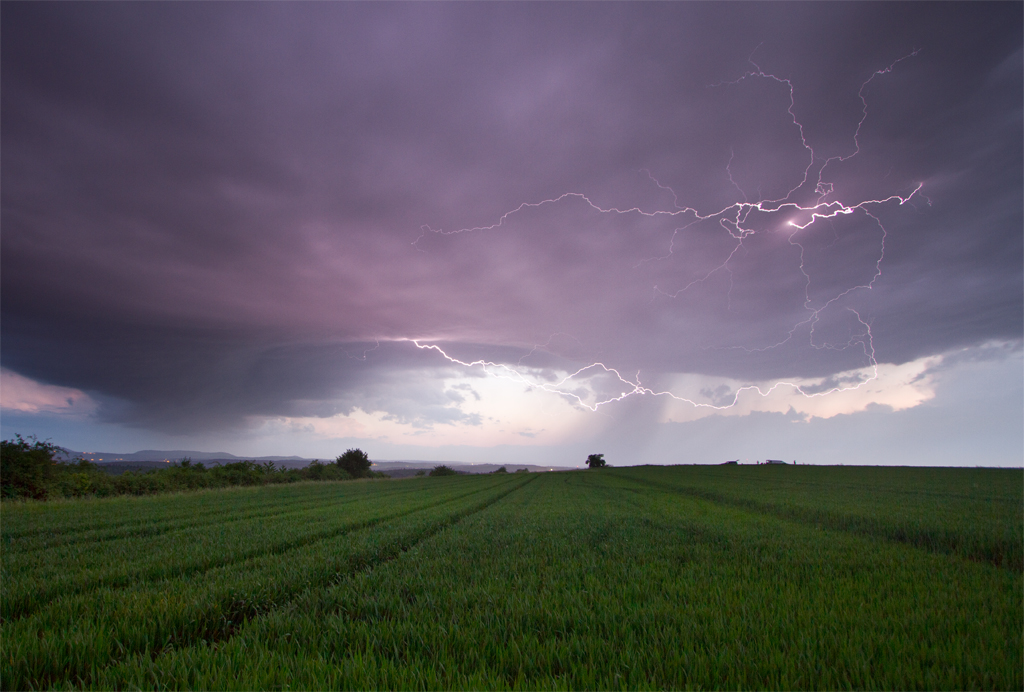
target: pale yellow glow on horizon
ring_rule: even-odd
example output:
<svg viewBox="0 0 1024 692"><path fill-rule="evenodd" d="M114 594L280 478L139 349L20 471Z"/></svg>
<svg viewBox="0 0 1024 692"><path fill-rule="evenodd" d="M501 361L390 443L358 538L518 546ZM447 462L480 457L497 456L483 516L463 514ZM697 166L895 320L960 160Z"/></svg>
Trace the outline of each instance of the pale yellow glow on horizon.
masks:
<svg viewBox="0 0 1024 692"><path fill-rule="evenodd" d="M572 404L568 399L521 383L495 377L446 378L443 382L445 390L458 392L464 399L450 406L468 416L479 415L478 424L462 420L450 423L422 421L416 422L402 422L381 411L368 412L358 407L350 413L326 417L285 417L278 419L278 425L292 431L310 433L323 438L368 438L394 443L430 446L461 445L481 446L508 445L528 446L557 444L572 438L593 423L593 413ZM470 390L457 388L468 385Z"/></svg>
<svg viewBox="0 0 1024 692"><path fill-rule="evenodd" d="M788 412L792 410L806 418L831 418L835 416L860 412L873 405L887 406L896 411L912 408L935 397L935 381L929 371L942 361L942 356L930 356L899 365L878 364L876 377L874 368L868 367L840 373L835 376L837 391L808 395L797 390L797 386L814 392L823 378L791 378L778 382L746 382L692 375L678 375L673 383L673 389L695 392L725 386L733 393L743 386L756 385L766 396L752 389L741 392L735 406L725 408L697 407L690 403L666 399L659 422L682 422L695 420L712 415L742 416L755 412ZM702 395L689 397L700 403L713 403L708 397Z"/></svg>
<svg viewBox="0 0 1024 692"><path fill-rule="evenodd" d="M281 417L271 427L327 439L358 438L431 447L461 445L489 447L499 445L534 446L553 445L592 435L604 426L620 404L611 403L594 412L572 402L569 398L499 376L448 378L438 384L446 391L460 393L462 401L453 400L450 408L468 417L478 416L475 424L466 419L451 422L401 421L383 411L368 411L358 408L349 413L327 417ZM942 356L931 356L900 365L880 364L876 369L864 368L835 375L839 390L809 396L796 390L798 386L814 392L824 380L794 377L781 384L775 381L753 383L691 374L678 374L671 379L669 390L691 402L660 395L660 423L691 421L713 415L743 416L756 412L796 413L805 419L826 418L863 411L873 405L887 406L896 411L914 407L935 397L935 383L930 370L942 362ZM726 387L730 393L754 383L765 395L752 390L742 392L734 406L696 406L690 401L705 404L715 403L700 391Z"/></svg>

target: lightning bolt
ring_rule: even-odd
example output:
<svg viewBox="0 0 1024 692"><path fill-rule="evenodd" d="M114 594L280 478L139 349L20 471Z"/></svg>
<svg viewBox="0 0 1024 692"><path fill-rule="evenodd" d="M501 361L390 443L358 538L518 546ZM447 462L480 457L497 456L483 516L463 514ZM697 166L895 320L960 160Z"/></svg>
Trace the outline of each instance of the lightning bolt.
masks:
<svg viewBox="0 0 1024 692"><path fill-rule="evenodd" d="M378 349L380 345L380 338L374 338L375 344L372 348L364 349L361 356L354 356L349 353L344 347L338 347L345 353L348 358L362 361L366 361L368 354Z"/></svg>
<svg viewBox="0 0 1024 692"><path fill-rule="evenodd" d="M755 392L765 398L780 388L787 387L808 398L820 397L842 391L856 389L878 377L878 366L874 359L874 346L869 326L854 309L850 309L865 328L864 341L865 353L872 361L873 375L854 386L837 386L818 392L809 392L801 385L793 382L779 381L766 388L756 385L748 385L738 388L730 403L718 405L695 401L666 390L657 391L643 385L638 372L634 379L623 376L620 371L601 362L592 363L564 376L556 382L545 382L529 377L519 369L506 364L480 359L473 361L466 361L453 357L436 344L425 344L416 339L398 339L413 343L417 349L435 351L450 363L469 368L478 368L490 375L568 398L580 406L596 412L600 407L637 395L647 395L657 397L669 397L677 401L689 404L697 408L723 410L736 407L743 392ZM589 404L583 397L568 388L572 382L593 372L599 374L603 373L614 377L624 388L621 394Z"/></svg>
<svg viewBox="0 0 1024 692"><path fill-rule="evenodd" d="M743 199L706 214L693 207L681 205L678 192L660 182L648 169L641 170L658 188L672 195L674 209L649 211L637 206L626 208L600 206L583 192L568 192L535 202L525 202L501 215L494 223L449 231L423 226L414 246L428 233L448 236L466 233L492 232L502 229L512 218L526 210L556 205L571 199L580 201L599 214L685 220L672 231L665 254L641 260L634 268L649 262L665 261L674 255L676 240L696 224L713 222L729 236L731 247L723 261L676 291L664 291L654 284L651 299L674 299L720 272L729 273L729 310L733 286L731 263L748 238L761 233L780 233L799 252L799 270L804 278L804 308L807 317L794 324L780 342L754 348L743 346L718 347L753 353L775 349L791 341L799 330L808 329L810 345L816 349L844 350L857 347L863 352L870 375L862 378L854 376L855 383L840 383L820 391L808 391L807 386L791 381L777 381L766 387L752 384L739 387L729 402L717 404L697 401L666 390L655 390L643 384L639 371L633 378L602 362L590 363L552 382L542 380L522 365L523 360L551 343L536 346L514 366L485 360L465 361L452 356L435 343L423 338L398 339L412 343L417 349L434 351L448 362L559 395L590 411L635 396L667 397L702 409L725 410L736 406L744 393L755 393L765 398L781 388L788 388L805 397L814 398L857 389L878 378L879 368L870 324L854 308L847 308L862 328L843 345L817 341L815 331L824 312L855 291L870 291L881 274L888 232L875 210L887 204L905 205L918 196L931 203L922 193L923 182L909 191L847 204L835 198L835 186L825 175L830 166L850 160L861 152L860 134L869 112L866 90L872 81L894 71L898 64L919 54L916 50L873 72L857 91L862 112L852 136L852 148L846 153L825 158L818 157L806 138L804 127L795 113L797 92L791 80L764 71L753 59L753 52L748 61L753 68L734 81L711 85L711 89L754 79L774 81L788 91L789 101L787 112L799 135L800 144L809 159L798 182L780 198L751 200L734 178L731 167L735 154L732 150L726 168L727 179ZM806 250L799 240L800 233L819 223L859 213L870 219L880 232L879 251L869 281L846 288L817 306L811 296L812 277L806 266ZM609 377L620 393L589 403L576 391L581 380L597 377ZM766 230L753 227L747 222L753 213L789 215L783 226ZM809 201L796 201L799 196L810 197Z"/></svg>

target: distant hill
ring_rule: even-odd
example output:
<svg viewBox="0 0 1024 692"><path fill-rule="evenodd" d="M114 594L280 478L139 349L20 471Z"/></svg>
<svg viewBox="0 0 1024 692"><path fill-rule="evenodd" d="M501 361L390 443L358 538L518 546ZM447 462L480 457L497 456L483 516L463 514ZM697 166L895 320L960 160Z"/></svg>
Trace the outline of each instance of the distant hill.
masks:
<svg viewBox="0 0 1024 692"><path fill-rule="evenodd" d="M504 464L482 463L470 463L446 461L429 461L412 460L408 461L374 461L373 466L374 470L390 473L394 470L413 469L431 469L439 465L446 465L457 471L474 474L491 473L503 466L511 473L519 469L525 469L531 472L564 471L575 470L575 467L540 466L529 464Z"/></svg>
<svg viewBox="0 0 1024 692"><path fill-rule="evenodd" d="M112 464L123 470L138 470L159 468L164 464L178 462L187 457L195 462L203 462L206 466L226 464L246 460L262 463L272 461L277 467L298 468L307 466L314 459L297 456L268 456L252 457L238 456L223 452L205 452L190 450L143 450L131 453L93 452L83 452L68 450L62 460L69 461L80 458L102 465ZM415 470L424 469L428 470L440 465L446 465L460 472L473 474L490 473L503 466L511 473L523 468L531 472L565 471L580 467L541 466L530 464L511 464L471 463L448 461L402 460L373 461L373 470L394 474L394 478L415 475ZM324 463L333 459L323 459Z"/></svg>
<svg viewBox="0 0 1024 692"><path fill-rule="evenodd" d="M283 462L301 462L301 467L306 465L313 460L297 456L273 456L247 457L237 456L224 452L218 452L212 453L187 450L143 450L131 453L93 452L81 452L67 449L67 458L72 459L82 458L95 463L103 463L117 461L148 462L173 462L188 458L194 461L230 463L237 461L248 460L262 462L268 461Z"/></svg>

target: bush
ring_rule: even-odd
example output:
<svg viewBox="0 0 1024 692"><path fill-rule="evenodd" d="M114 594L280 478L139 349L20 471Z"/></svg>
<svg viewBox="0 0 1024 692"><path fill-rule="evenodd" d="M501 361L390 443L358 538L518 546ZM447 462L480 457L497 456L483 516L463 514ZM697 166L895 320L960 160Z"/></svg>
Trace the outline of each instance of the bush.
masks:
<svg viewBox="0 0 1024 692"><path fill-rule="evenodd" d="M128 471L113 478L113 483L116 494L128 494L138 496L170 491L176 489L171 480L164 470L146 472L138 472Z"/></svg>
<svg viewBox="0 0 1024 692"><path fill-rule="evenodd" d="M244 485L259 485L298 482L303 480L342 481L356 477L389 478L387 474L370 471L368 457L359 450L349 450L334 463L324 464L316 459L304 469L277 468L273 462L239 461L208 468L187 458L163 468L141 472L128 471L116 477L106 473L100 465L81 459L66 464L54 458L65 451L58 446L32 438L26 440L17 434L13 440L3 440L0 449L0 497L42 499L63 497L104 496L119 494L144 495L165 492ZM358 472L358 476L350 472L341 464L343 460Z"/></svg>
<svg viewBox="0 0 1024 692"><path fill-rule="evenodd" d="M492 472L493 473L497 474L498 473L507 473L507 470L505 466L503 466L499 468Z"/></svg>
<svg viewBox="0 0 1024 692"><path fill-rule="evenodd" d="M54 456L61 448L30 436L31 444L17 434L15 439L0 441L0 495L5 498L20 497L43 499L50 495L53 483L59 471Z"/></svg>
<svg viewBox="0 0 1024 692"><path fill-rule="evenodd" d="M606 467L607 465L603 454L590 454L587 459L586 462L590 469L601 468Z"/></svg>
<svg viewBox="0 0 1024 692"><path fill-rule="evenodd" d="M167 474L174 486L183 489L196 489L210 487L215 483L216 479L209 473L203 463L194 463L187 457L172 465L168 469L156 471Z"/></svg>
<svg viewBox="0 0 1024 692"><path fill-rule="evenodd" d="M79 459L74 462L58 464L55 468L56 474L50 486L51 496L60 497L82 497L92 495L106 496L114 494L115 490L113 481L110 475L106 473L96 464L83 459Z"/></svg>
<svg viewBox="0 0 1024 692"><path fill-rule="evenodd" d="M217 485L256 485L262 483L263 469L253 461L239 461L213 467L208 473L218 481L222 481Z"/></svg>
<svg viewBox="0 0 1024 692"><path fill-rule="evenodd" d="M348 449L344 454L336 458L335 464L340 468L347 472L353 478L360 478L370 476L371 461L369 459L367 454L359 449Z"/></svg>
<svg viewBox="0 0 1024 692"><path fill-rule="evenodd" d="M440 465L435 467L429 472L429 476L447 476L458 475L458 472L451 468L445 465Z"/></svg>
<svg viewBox="0 0 1024 692"><path fill-rule="evenodd" d="M344 473L344 478L350 478L349 474L342 469L336 464L324 464L318 460L314 460L302 470L304 477L313 480L334 480L333 476L339 476Z"/></svg>

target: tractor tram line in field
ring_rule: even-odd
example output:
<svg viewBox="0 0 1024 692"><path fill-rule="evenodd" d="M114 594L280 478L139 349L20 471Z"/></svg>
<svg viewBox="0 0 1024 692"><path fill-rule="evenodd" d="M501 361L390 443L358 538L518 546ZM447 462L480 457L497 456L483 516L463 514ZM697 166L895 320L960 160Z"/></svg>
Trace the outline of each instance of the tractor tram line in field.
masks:
<svg viewBox="0 0 1024 692"><path fill-rule="evenodd" d="M894 494L891 506L897 510L886 516L866 516L828 505L845 487L831 488L818 482L811 486L821 492L814 502L789 500L782 502L757 498L765 492L762 487L752 491L727 493L712 487L666 480L663 472L652 469L631 469L627 471L614 471L617 475L641 483L721 504L728 505L820 528L826 528L906 544L932 552L951 555L1020 572L1024 571L1024 530L1020 500L986 497L984 502L997 504L1002 530L987 531L980 535L967 533L958 526L926 525L910 520L900 511L908 499L903 491ZM951 499L946 493L917 493L917 500L937 515L950 513L951 509L940 501ZM972 499L965 495L957 495L956 499Z"/></svg>
<svg viewBox="0 0 1024 692"><path fill-rule="evenodd" d="M3 622L24 617L55 598L102 588L121 588L140 583L184 577L266 555L276 555L353 531L400 518L413 512L455 501L486 490L472 486L466 490L423 498L422 494L410 498L419 502L398 509L379 503L354 514L338 514L338 509L345 510L345 502L310 508L290 518L290 522L267 527L266 520L281 520L281 515L250 515L250 531L232 521L216 523L217 532L203 531L204 526L192 527L196 530L180 537L176 543L165 547L148 540L142 555L136 555L139 545L135 536L125 539L119 550L86 553L87 562L73 560L58 550L50 551L51 560L30 564L19 563L17 554L4 558L3 603ZM315 525L301 519L324 516L334 520L333 525ZM232 537L224 528L239 527L239 542L232 546L225 542ZM376 500L392 499L386 495ZM74 571L65 573L72 566Z"/></svg>
<svg viewBox="0 0 1024 692"><path fill-rule="evenodd" d="M69 537L40 545L40 541L18 541L7 554L18 556L15 560L4 565L5 576L20 570L36 568L32 561L62 562L79 556L99 562L106 560L106 554L132 544L141 539L147 539L150 553L155 543L171 540L181 540L191 534L201 534L207 530L212 519L222 531L244 525L248 522L258 521L265 526L269 523L303 523L328 517L352 503L359 502L362 498L334 498L326 496L312 498L301 506L276 506L253 509L228 516L206 516L162 526L155 521L128 531L121 529L105 532L95 530L77 538ZM310 501L318 504L310 508ZM85 566L80 561L77 566Z"/></svg>
<svg viewBox="0 0 1024 692"><path fill-rule="evenodd" d="M151 539L195 529L202 530L213 520L221 526L254 520L267 521L278 521L306 515L322 514L324 510L315 511L310 509L307 503L293 503L300 506L276 507L229 514L219 512L214 514L163 524L158 521L151 521L143 524L107 530L99 529L92 529L77 536L62 536L49 534L47 539L36 539L32 545L24 545L14 552L22 553L49 551L67 546L79 550L88 549L97 545L114 541L128 541L140 539ZM359 498L347 498L330 505L331 509L337 509L342 505L358 502ZM326 495L323 500L328 501Z"/></svg>
<svg viewBox="0 0 1024 692"><path fill-rule="evenodd" d="M357 485L365 492L361 495L350 492L340 496L337 484L307 482L283 487L242 486L173 494L169 497L179 498L185 506L174 514L160 512L147 517L126 518L120 522L104 522L100 518L79 526L61 524L67 520L62 517L48 526L30 528L19 532L3 529L4 549L25 552L47 549L68 544L80 545L86 542L153 536L207 524L212 520L223 523L255 518L267 518L310 511L310 503L322 500L331 502L333 506L361 501L369 490L377 497L396 497L417 492L414 488L369 488L365 482ZM122 497L64 501L65 505L71 503L91 504L102 512L108 504L111 509L131 503L134 498ZM211 493L236 495L240 505L217 502L211 506L192 506L196 498L203 498ZM292 497L257 505L252 495L278 489L286 489L296 494ZM167 500L159 496L153 499Z"/></svg>
<svg viewBox="0 0 1024 692"><path fill-rule="evenodd" d="M311 582L299 595L326 588L362 573L367 572L398 558L418 545L475 514L484 511L509 495L520 490L536 477L531 477L503 492L452 514L445 515L444 519L431 523L417 533L407 534L400 540L392 544L377 544L384 548L374 552L372 561L361 555L349 560L350 570L340 571L324 583ZM278 603L253 617L239 619L226 628L222 632L202 641L202 646L210 646L214 651L218 644L227 641L249 622L257 617L265 615L294 602L294 598ZM152 658L159 656L164 650L154 650L149 653ZM478 493L474 492L454 498L452 502ZM422 509L433 508L446 503L438 503ZM400 516L406 516L420 510L414 510ZM174 641L166 649L174 650Z"/></svg>
<svg viewBox="0 0 1024 692"><path fill-rule="evenodd" d="M4 689L693 689L1021 689L1024 685L1024 575L1018 570L959 559L961 547L924 550L886 534L849 529L870 510L881 526L949 533L957 546L1000 543L1019 553L1022 539L1012 528L1020 506L990 499L1020 496L1021 472L970 475L964 499L938 497L955 486L955 473L928 486L937 496L904 500L928 475L901 472L886 483L884 474L752 468L637 467L547 474L499 474L289 487L247 495L207 492L206 503L224 502L246 518L221 523L214 515L181 536L207 537L174 555L176 544L126 537L120 586L74 581L89 588L61 595L1 625L0 687ZM359 527L186 574L174 571L235 545L237 550L271 540L276 528L296 538L324 530L325 523L301 525L300 518L316 516L336 528L353 521ZM47 508L4 505L4 531L25 531ZM157 521L169 498L144 498L128 502ZM290 503L307 497L309 513L279 513L275 498ZM53 578L55 565L41 562L18 573ZM239 530L236 543L219 541L226 528L248 524L252 535ZM74 570L74 551L47 553ZM145 571L158 556L171 562L167 572ZM967 518L943 516L948 508L977 510ZM816 519L819 514L841 518L837 528ZM3 610L8 612L14 591L3 591Z"/></svg>
<svg viewBox="0 0 1024 692"><path fill-rule="evenodd" d="M134 537L124 540L121 546L105 546L115 549L83 554L84 560L73 560L59 551L52 551L53 560L24 565L19 563L17 554L4 559L4 581L0 588L3 598L2 622L21 618L39 609L55 598L103 588L123 588L137 583L184 577L266 555L275 555L386 521L393 521L413 512L455 501L486 490L473 487L460 494L428 497L412 495L415 504L395 510L389 503L353 515L341 514L347 503L335 503L298 513L285 525L267 526L266 519L281 521L282 515L251 516L249 520L260 524L249 529L235 522L218 522L218 533L204 533L201 525L165 547L147 541L145 557L131 558L138 540ZM325 525L314 525L302 520L322 516L335 520ZM238 529L235 539L223 529L230 527ZM68 565L74 565L74 571L66 573ZM379 500L395 499L387 494Z"/></svg>
<svg viewBox="0 0 1024 692"><path fill-rule="evenodd" d="M100 672L95 687L251 689L294 688L415 689L612 689L719 688L1018 689L1020 681L1020 575L865 537L816 529L786 520L642 485L607 472L549 475L422 542L397 559L305 593L283 607L248 621L217 647L196 644L165 651L155 659L133 655Z"/></svg>
<svg viewBox="0 0 1024 692"><path fill-rule="evenodd" d="M396 557L420 541L471 514L483 510L534 478L508 478L494 480L481 489L480 484L449 483L444 487L457 493L389 518L336 537L214 569L204 573L143 583L130 588L104 588L90 593L58 599L35 614L0 626L5 647L0 675L5 690L88 684L97 669L136 653L149 657L196 641L207 645L228 640L241 624L281 606L303 591L333 582Z"/></svg>

